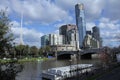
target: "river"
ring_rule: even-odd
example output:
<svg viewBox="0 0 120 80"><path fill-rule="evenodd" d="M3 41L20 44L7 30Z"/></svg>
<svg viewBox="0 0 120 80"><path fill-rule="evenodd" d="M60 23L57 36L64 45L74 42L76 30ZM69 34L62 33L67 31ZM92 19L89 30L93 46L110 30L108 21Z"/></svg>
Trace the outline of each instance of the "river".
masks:
<svg viewBox="0 0 120 80"><path fill-rule="evenodd" d="M69 60L61 60L51 59L46 61L42 61L36 62L38 61L34 62L27 62L23 64L24 66L24 68L22 72L18 74L18 77L17 75L16 80L43 80L41 78L41 74L42 70L46 70L50 68L60 67L65 66L72 64L76 64L76 60L72 60L71 64ZM98 59L93 59L91 60L79 60L79 64L89 63L92 64L96 64L100 63L100 60Z"/></svg>

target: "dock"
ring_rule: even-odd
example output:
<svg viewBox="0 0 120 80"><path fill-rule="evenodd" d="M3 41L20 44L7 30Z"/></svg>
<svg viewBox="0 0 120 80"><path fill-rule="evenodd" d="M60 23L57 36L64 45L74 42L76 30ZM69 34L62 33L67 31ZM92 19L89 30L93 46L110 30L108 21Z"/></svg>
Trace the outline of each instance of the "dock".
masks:
<svg viewBox="0 0 120 80"><path fill-rule="evenodd" d="M63 67L52 68L42 72L42 80L64 80L64 79L69 77L76 76L78 74L85 73L86 72L90 72L92 70L93 64L80 64L76 65L72 65Z"/></svg>

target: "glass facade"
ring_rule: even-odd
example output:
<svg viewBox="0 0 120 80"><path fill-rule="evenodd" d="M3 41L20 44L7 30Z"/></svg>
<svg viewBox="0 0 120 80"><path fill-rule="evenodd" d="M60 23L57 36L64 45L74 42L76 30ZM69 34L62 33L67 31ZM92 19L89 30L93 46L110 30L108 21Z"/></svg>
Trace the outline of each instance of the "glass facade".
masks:
<svg viewBox="0 0 120 80"><path fill-rule="evenodd" d="M43 35L41 38L41 47L45 47L45 46L49 45L49 36L47 35Z"/></svg>
<svg viewBox="0 0 120 80"><path fill-rule="evenodd" d="M76 4L75 7L76 20L76 24L78 28L79 38L79 46L80 48L83 47L83 43L86 33L86 26L84 14L84 5L82 4Z"/></svg>

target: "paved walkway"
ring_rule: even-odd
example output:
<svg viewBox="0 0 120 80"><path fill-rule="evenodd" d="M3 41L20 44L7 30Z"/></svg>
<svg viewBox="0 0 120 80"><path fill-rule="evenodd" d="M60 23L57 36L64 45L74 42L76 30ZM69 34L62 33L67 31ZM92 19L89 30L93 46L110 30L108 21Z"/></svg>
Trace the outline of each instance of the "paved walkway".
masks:
<svg viewBox="0 0 120 80"><path fill-rule="evenodd" d="M115 69L108 73L107 73L104 75L96 79L97 80L120 80L120 67L119 67Z"/></svg>

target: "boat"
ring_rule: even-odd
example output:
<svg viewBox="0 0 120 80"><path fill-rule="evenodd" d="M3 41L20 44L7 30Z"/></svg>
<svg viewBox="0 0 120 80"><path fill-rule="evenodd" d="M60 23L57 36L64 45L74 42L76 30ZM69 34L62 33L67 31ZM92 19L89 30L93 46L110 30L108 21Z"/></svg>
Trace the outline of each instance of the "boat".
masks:
<svg viewBox="0 0 120 80"><path fill-rule="evenodd" d="M90 72L92 70L93 64L79 64L77 65L73 65L62 67L53 68L43 71L42 72L42 80L62 80L69 77L76 76L77 74L76 73L82 74L80 73Z"/></svg>

